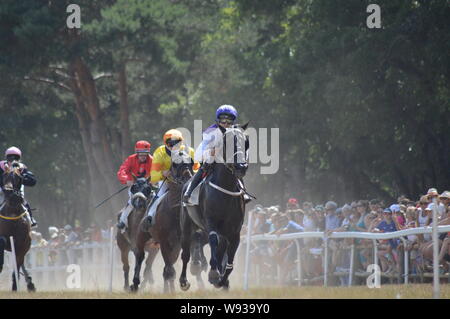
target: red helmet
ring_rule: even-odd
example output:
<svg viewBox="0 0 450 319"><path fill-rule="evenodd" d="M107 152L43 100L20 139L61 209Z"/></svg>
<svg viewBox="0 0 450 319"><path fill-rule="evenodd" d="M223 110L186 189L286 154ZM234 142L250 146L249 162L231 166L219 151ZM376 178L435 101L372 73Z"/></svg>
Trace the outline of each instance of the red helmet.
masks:
<svg viewBox="0 0 450 319"><path fill-rule="evenodd" d="M293 205L297 205L298 203L297 199L295 198L290 198L288 201L289 204Z"/></svg>
<svg viewBox="0 0 450 319"><path fill-rule="evenodd" d="M151 145L149 142L144 140L139 140L141 141L136 142L135 147L135 152L138 153L150 153L150 149Z"/></svg>

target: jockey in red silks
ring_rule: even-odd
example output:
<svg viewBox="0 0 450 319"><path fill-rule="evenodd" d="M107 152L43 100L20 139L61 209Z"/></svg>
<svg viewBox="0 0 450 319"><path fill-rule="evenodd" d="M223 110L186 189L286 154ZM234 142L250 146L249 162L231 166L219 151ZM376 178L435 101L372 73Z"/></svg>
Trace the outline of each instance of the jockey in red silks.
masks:
<svg viewBox="0 0 450 319"><path fill-rule="evenodd" d="M135 148L135 153L127 158L120 167L117 173L117 176L120 182L130 187L128 193L130 198L127 203L127 204L122 210L120 216L120 220L116 227L122 230L126 228L128 224L128 217L133 208L130 200L132 195L131 188L137 178L144 178L148 179L150 176L153 157L150 154L151 145L148 141L142 140L136 143Z"/></svg>
<svg viewBox="0 0 450 319"><path fill-rule="evenodd" d="M31 227L35 227L37 224L32 215L32 211L29 203L25 200L24 193L24 186L29 186L31 187L35 185L37 181L35 177L32 172L28 170L28 169L24 164L20 162L22 157L22 153L20 149L16 147L12 146L6 150L5 155L6 160L0 161L0 205L3 205L4 199L3 186L4 188L3 175L7 166L12 167L19 167L20 172L23 179L22 182L22 186L20 192L23 199L24 200L23 205L24 210L28 211L29 219Z"/></svg>

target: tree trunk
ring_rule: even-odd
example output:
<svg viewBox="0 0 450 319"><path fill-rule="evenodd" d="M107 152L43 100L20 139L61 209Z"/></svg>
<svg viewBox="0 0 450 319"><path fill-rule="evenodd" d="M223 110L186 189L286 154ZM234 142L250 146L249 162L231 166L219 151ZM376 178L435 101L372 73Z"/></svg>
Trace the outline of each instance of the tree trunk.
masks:
<svg viewBox="0 0 450 319"><path fill-rule="evenodd" d="M94 80L90 71L84 62L79 56L72 60L70 67L72 73L74 77L71 84L76 100L76 113L78 118L83 147L86 154L91 184L91 195L94 203L99 202L107 196L117 191L117 182L115 178L116 169L113 163L113 153L107 132L106 126L101 113L97 92ZM110 218L119 210L123 203L121 204L117 197L111 199L103 208L95 211L107 216L102 216L96 221L104 221L105 217Z"/></svg>
<svg viewBox="0 0 450 319"><path fill-rule="evenodd" d="M129 117L128 94L127 82L126 73L126 64L124 61L119 68L118 77L118 82L120 102L119 106L120 108L120 121L121 143L120 148L122 159L125 159L132 151L131 139L130 135L129 122Z"/></svg>

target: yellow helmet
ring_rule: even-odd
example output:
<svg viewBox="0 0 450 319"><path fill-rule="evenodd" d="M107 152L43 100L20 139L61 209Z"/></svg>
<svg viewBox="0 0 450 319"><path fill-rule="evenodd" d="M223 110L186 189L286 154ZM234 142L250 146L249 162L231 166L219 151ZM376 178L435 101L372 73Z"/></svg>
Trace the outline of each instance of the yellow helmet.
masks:
<svg viewBox="0 0 450 319"><path fill-rule="evenodd" d="M176 141L182 141L183 139L182 133L178 130L174 129L171 129L164 134L163 139L164 144L167 145L167 143L169 140ZM174 145L169 145L172 146Z"/></svg>

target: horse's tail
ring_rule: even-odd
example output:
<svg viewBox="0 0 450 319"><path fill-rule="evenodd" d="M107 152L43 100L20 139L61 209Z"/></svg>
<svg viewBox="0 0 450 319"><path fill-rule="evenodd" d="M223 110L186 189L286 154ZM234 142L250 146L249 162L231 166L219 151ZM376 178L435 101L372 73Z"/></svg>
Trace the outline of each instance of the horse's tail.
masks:
<svg viewBox="0 0 450 319"><path fill-rule="evenodd" d="M1 238L0 236L0 273L2 272L4 263L4 251L6 247L6 242L7 244L6 238L2 236Z"/></svg>

